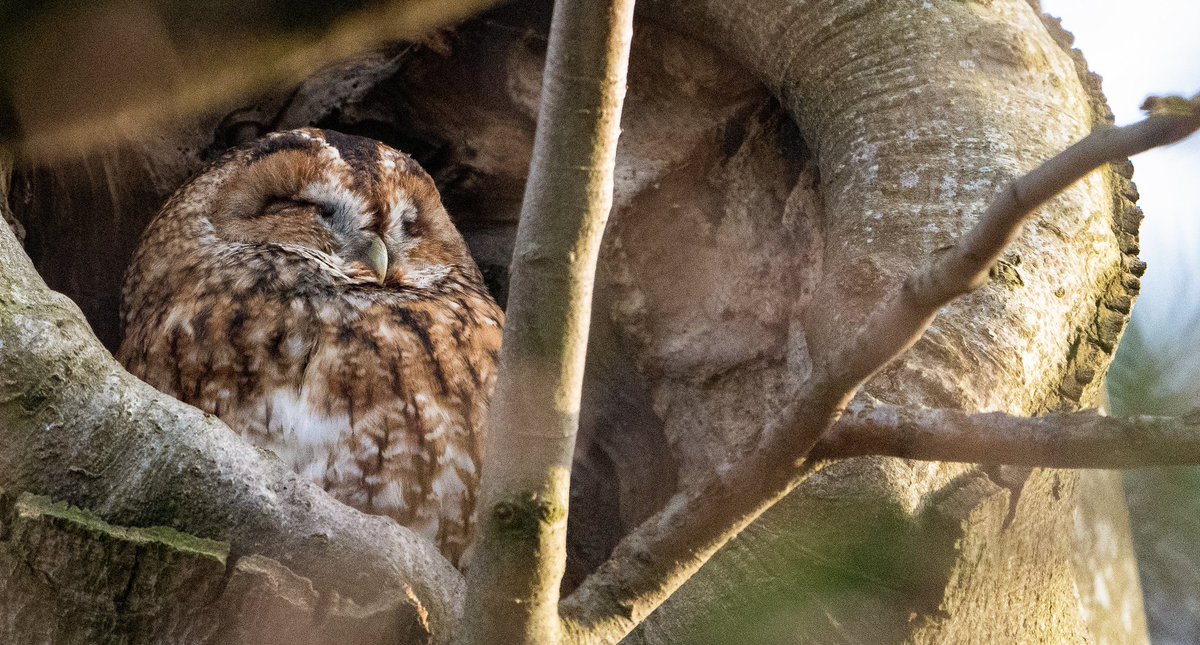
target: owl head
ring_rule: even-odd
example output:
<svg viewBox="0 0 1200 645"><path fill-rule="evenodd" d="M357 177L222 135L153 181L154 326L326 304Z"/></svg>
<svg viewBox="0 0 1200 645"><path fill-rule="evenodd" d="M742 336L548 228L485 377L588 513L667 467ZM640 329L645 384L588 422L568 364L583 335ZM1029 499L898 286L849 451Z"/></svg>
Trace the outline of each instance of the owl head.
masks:
<svg viewBox="0 0 1200 645"><path fill-rule="evenodd" d="M432 179L408 156L377 141L326 130L302 129L271 134L232 150L184 189L163 210L159 219L193 218L203 225L204 248L227 248L230 257L261 257L246 250L266 249L318 265L322 274L355 285L426 288L455 269L476 272L463 241L447 215Z"/></svg>

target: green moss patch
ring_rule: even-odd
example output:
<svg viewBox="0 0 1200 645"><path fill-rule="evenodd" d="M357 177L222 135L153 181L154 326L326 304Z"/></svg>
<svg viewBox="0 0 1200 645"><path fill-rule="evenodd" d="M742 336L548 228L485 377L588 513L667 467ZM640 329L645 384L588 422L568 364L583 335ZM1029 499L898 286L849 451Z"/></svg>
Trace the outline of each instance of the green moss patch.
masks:
<svg viewBox="0 0 1200 645"><path fill-rule="evenodd" d="M52 518L88 532L99 538L114 539L139 544L156 544L184 553L214 559L225 565L229 552L229 543L192 536L168 527L135 528L116 526L108 523L89 511L51 500L47 497L26 493L22 493L17 499L13 509L15 516L30 519Z"/></svg>

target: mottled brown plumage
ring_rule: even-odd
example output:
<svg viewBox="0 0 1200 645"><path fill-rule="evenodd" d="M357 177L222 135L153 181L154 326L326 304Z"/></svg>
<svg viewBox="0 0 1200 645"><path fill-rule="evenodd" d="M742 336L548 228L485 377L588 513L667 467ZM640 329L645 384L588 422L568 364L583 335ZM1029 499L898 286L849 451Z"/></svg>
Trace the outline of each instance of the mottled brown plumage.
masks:
<svg viewBox="0 0 1200 645"><path fill-rule="evenodd" d="M289 465L343 501L367 512L385 514L433 539L453 562L469 544L478 481L482 430L501 337L502 314L488 293L429 176L410 158L378 142L328 131L308 129L274 134L231 151L179 190L148 227L126 277L122 316L125 337L118 356L128 370L159 389L219 417L256 445L272 450Z"/></svg>

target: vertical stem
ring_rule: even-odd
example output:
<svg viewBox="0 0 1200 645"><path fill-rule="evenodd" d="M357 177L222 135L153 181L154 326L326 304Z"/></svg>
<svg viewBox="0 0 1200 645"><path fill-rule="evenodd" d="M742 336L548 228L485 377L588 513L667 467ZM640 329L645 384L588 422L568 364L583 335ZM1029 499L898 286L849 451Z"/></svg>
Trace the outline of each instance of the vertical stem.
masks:
<svg viewBox="0 0 1200 645"><path fill-rule="evenodd" d="M534 152L515 246L499 379L491 407L479 513L480 530L469 566L467 598L461 635L465 643L559 643L558 590L566 562L566 519L571 461L577 428L594 276L600 241L612 203L613 173L632 29L633 0L557 0L553 14Z"/></svg>
<svg viewBox="0 0 1200 645"><path fill-rule="evenodd" d="M24 230L11 211L9 204L9 192L11 188L11 177L13 169L13 157L9 150L0 147L0 221L10 227L19 242L24 242Z"/></svg>

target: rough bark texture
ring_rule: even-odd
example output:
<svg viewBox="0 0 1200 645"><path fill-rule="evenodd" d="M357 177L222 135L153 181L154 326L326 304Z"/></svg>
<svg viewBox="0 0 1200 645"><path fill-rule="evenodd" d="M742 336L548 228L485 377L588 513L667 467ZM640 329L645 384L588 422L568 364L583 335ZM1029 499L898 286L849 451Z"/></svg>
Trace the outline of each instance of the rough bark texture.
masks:
<svg viewBox="0 0 1200 645"><path fill-rule="evenodd" d="M66 297L47 290L6 225L0 232L0 384L0 421L5 449L0 452L0 488L48 496L94 512L105 521L129 527L159 526L231 544L230 571L245 557L265 556L281 563L272 569L289 580L284 586L311 589L308 599L278 601L297 605L292 617L343 637L349 630L373 631L415 642L445 642L461 605L462 580L431 544L384 518L366 516L343 505L285 468L278 460L247 445L216 419L159 393L127 374L94 338L78 308ZM95 629L110 629L124 619L132 642L170 642L166 635L179 627L171 624L181 610L164 601L134 621L118 606L112 625L97 617ZM74 632L72 614L45 611L24 619L41 624L44 633L82 639L92 632ZM167 553L162 566L164 579L188 580L206 573ZM51 584L27 601L47 610L73 597L64 588ZM248 613L223 616L227 629L255 631L262 612L242 603ZM48 543L46 555L13 543L17 559L51 559L69 548ZM82 568L58 570L59 578L112 578L116 570ZM134 548L100 536L96 551L115 556ZM48 529L48 539L70 545L77 531L67 526L62 535ZM221 632L192 642L225 642ZM136 567L125 574L134 585L140 574ZM347 617L328 610L346 607ZM215 588L225 583L205 578ZM106 587L94 590L102 599ZM74 562L103 562L86 558Z"/></svg>
<svg viewBox="0 0 1200 645"><path fill-rule="evenodd" d="M405 623L411 596L400 591L362 605L347 597L319 593L310 580L296 575L277 561L260 555L229 558L229 544L191 537L168 528L130 529L111 526L90 513L26 494L16 498L0 494L0 598L5 614L0 624L0 642L57 645L112 643L217 643L243 645L395 642L397 635L409 634L410 642L419 642Z"/></svg>
<svg viewBox="0 0 1200 645"><path fill-rule="evenodd" d="M999 188L1107 118L1080 83L1080 70L1024 2L956 3L757 3L754 8L700 2L687 9L665 1L663 15L695 34L741 34L723 45L778 88L818 159L824 208L819 279L803 335L775 350L776 356L817 355L899 280L960 233ZM836 463L760 519L643 626L639 637L648 643L680 640L680 616L746 614L764 598L795 598L811 620L785 626L826 638L891 636L931 642L972 639L1068 641L1091 638L1125 642L1145 637L1138 621L1115 633L1088 624L1075 594L1100 575L1114 605L1138 602L1136 580L1128 579L1120 559L1095 572L1071 565L1075 473L1033 472L1010 526L1000 530L1007 512L1004 491L974 469L880 459ZM924 340L867 386L883 402L1029 413L1075 406L1093 397L1136 288L1136 214L1125 198L1128 184L1118 172L1101 172L1054 201L1007 254L991 285L945 309ZM664 387L658 399L705 400L706 408L680 424L680 435L693 434L687 427L746 400L743 393ZM892 528L917 549L876 550L869 543ZM756 579L754 572L767 581L753 597L736 594L730 580ZM1037 601L1018 607L1013 599L1034 597L1014 588L1038 579ZM726 437L756 422L761 414L729 424ZM675 442L699 453L704 444L682 435ZM931 562L914 566L921 554L935 554ZM1036 121L1039 137L1021 133ZM697 471L706 467L703 455L695 456ZM695 353L712 351L698 342Z"/></svg>
<svg viewBox="0 0 1200 645"><path fill-rule="evenodd" d="M602 251L572 492L568 589L604 559L620 537L739 448L739 441L772 418L830 341L862 317L876 300L962 232L1002 186L1108 119L1095 82L1065 48L1064 36L1021 0L842 2L651 0L636 33L617 171L616 201ZM1137 642L1145 638L1119 488L1111 477L1052 470L1018 471L867 457L830 464L731 543L630 638L630 642L973 642ZM1136 199L1128 166L1095 173L1045 207L982 290L948 307L924 340L870 383L868 392L885 403L1033 414L1092 404L1137 289ZM400 49L349 62L308 81L298 92L267 95L247 111L268 128L311 124L374 136L413 154L430 170L498 296L503 292L536 113L547 14L533 2L492 13L461 28L438 46ZM115 304L120 271L142 225L170 190L227 141L236 118L214 115L177 129L173 138L123 144L69 163L18 168L12 205L29 230L29 253L52 285L77 299L107 345L116 343ZM110 512L103 495L67 474L57 492L118 522L165 523L169 508L146 514Z"/></svg>

